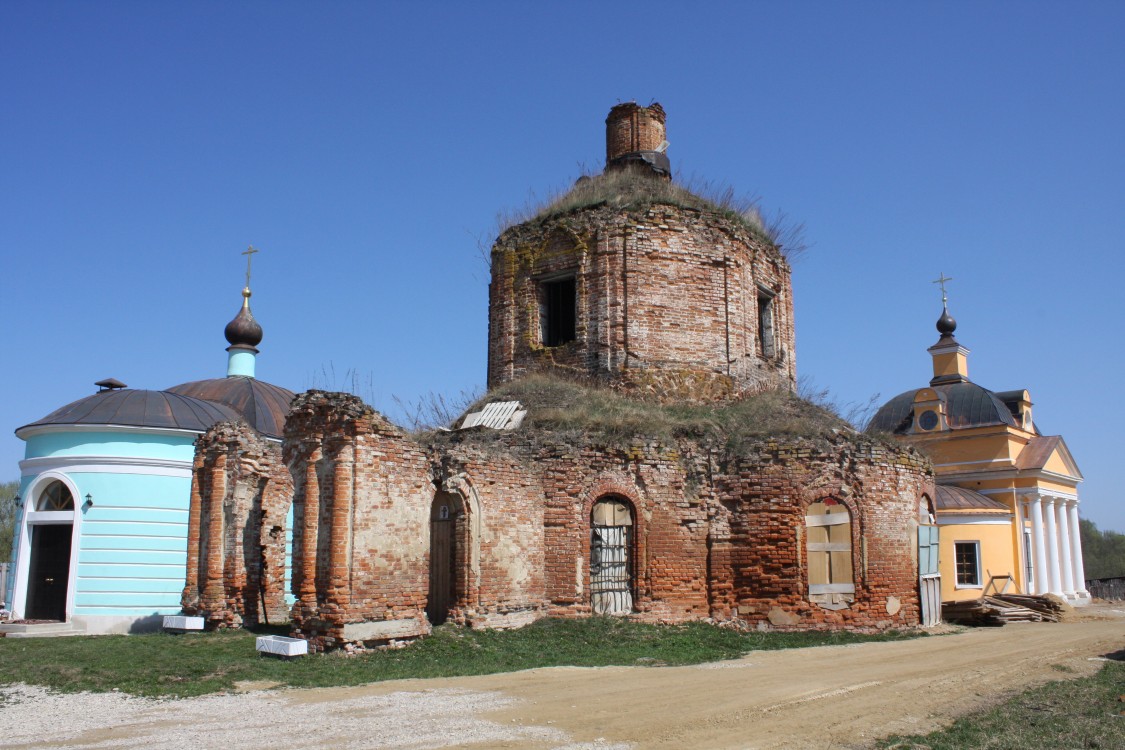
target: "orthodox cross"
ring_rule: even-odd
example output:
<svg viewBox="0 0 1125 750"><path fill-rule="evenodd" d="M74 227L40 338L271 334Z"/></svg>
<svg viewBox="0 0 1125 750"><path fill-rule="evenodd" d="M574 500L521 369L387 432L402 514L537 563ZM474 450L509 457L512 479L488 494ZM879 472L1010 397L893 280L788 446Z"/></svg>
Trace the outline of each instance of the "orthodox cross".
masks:
<svg viewBox="0 0 1125 750"><path fill-rule="evenodd" d="M942 291L942 295L943 307L947 302L947 297L945 283L953 280L953 277L945 277L943 272L939 274L939 279L933 281L932 283L939 284Z"/></svg>
<svg viewBox="0 0 1125 750"><path fill-rule="evenodd" d="M252 255L259 252L259 251L251 246L249 246L247 250L241 253L242 254L247 256L246 286L248 288L250 287L251 265Z"/></svg>

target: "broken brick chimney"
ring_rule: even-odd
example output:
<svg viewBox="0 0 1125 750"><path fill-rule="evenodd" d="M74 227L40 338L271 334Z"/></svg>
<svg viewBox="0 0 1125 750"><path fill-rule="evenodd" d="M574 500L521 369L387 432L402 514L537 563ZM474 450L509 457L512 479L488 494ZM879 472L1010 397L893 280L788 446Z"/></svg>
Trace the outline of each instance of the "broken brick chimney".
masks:
<svg viewBox="0 0 1125 750"><path fill-rule="evenodd" d="M632 102L614 105L606 119L606 170L633 168L648 170L665 179L671 179L670 162L665 152L668 145L665 136L666 113L660 104L655 102L646 108Z"/></svg>

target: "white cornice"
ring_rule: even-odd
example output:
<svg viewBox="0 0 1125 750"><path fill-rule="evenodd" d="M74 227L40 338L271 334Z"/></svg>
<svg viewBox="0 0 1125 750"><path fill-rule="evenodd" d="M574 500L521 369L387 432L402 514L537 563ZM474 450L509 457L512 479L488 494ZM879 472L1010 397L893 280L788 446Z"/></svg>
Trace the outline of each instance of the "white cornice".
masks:
<svg viewBox="0 0 1125 750"><path fill-rule="evenodd" d="M88 473L140 474L190 478L192 469L192 461L168 459L102 456L53 456L25 459L19 463L22 476L35 476L51 470L65 472L76 471Z"/></svg>
<svg viewBox="0 0 1125 750"><path fill-rule="evenodd" d="M1041 479L1056 482L1075 487L1082 479L1070 476L1042 470L1028 470L1008 469L1004 470L988 471L938 473L937 478L947 484L977 481L1011 480L1020 479Z"/></svg>
<svg viewBox="0 0 1125 750"><path fill-rule="evenodd" d="M152 435L193 436L201 435L202 431L185 429L150 427L108 424L50 424L48 425L36 425L19 428L15 433L17 437L26 440L37 435L62 432L106 432L137 433Z"/></svg>
<svg viewBox="0 0 1125 750"><path fill-rule="evenodd" d="M1020 488L1015 491L1018 496L1029 498L1036 495L1042 499L1051 498L1079 502L1078 493L1069 493L1057 490L1044 488ZM1006 490L1010 492L1013 490Z"/></svg>
<svg viewBox="0 0 1125 750"><path fill-rule="evenodd" d="M971 461L960 461L938 464L933 464L934 468L941 468L953 466L962 466L986 464L1003 464L1007 466L1013 466L1012 459L991 459Z"/></svg>
<svg viewBox="0 0 1125 750"><path fill-rule="evenodd" d="M1010 525L1012 522L1012 513L1003 514L995 513L990 514L974 515L959 514L957 515L943 515L939 512L937 515L937 522L939 526L954 525Z"/></svg>

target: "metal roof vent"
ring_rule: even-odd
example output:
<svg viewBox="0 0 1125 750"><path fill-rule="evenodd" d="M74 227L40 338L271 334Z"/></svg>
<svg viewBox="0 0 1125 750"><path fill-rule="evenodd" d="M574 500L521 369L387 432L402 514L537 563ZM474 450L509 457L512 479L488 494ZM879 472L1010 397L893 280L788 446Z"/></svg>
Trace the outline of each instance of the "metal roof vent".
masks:
<svg viewBox="0 0 1125 750"><path fill-rule="evenodd" d="M95 385L99 387L99 392L110 391L129 387L124 383L114 378L108 378L95 382Z"/></svg>

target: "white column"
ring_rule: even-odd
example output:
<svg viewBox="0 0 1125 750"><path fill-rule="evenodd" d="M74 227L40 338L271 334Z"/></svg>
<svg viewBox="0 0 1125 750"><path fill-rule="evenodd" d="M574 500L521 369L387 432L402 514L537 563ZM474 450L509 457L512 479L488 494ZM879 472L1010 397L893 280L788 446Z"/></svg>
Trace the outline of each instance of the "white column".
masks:
<svg viewBox="0 0 1125 750"><path fill-rule="evenodd" d="M1060 557L1058 543L1058 531L1056 523L1053 498L1042 498L1045 512L1047 551L1048 592L1059 595L1062 593L1060 562Z"/></svg>
<svg viewBox="0 0 1125 750"><path fill-rule="evenodd" d="M1054 508L1058 530L1060 549L1061 582L1063 595L1069 599L1073 599L1075 595L1074 582L1071 561L1070 537L1068 517L1066 510L1066 501L1062 499L1055 499Z"/></svg>
<svg viewBox="0 0 1125 750"><path fill-rule="evenodd" d="M1038 495L1033 494L1028 498L1029 512L1032 523L1032 531L1034 554L1034 565L1033 574L1035 594L1045 594L1048 589L1048 575L1047 570L1041 499Z"/></svg>
<svg viewBox="0 0 1125 750"><path fill-rule="evenodd" d="M1079 598L1089 599L1089 593L1085 588L1085 577L1077 499L1067 502L1067 510L1069 518L1070 548L1074 581L1074 589Z"/></svg>

